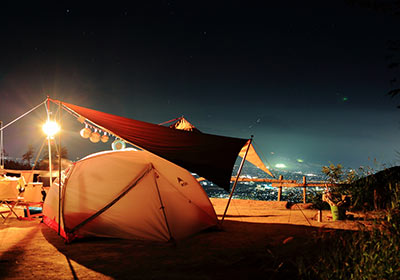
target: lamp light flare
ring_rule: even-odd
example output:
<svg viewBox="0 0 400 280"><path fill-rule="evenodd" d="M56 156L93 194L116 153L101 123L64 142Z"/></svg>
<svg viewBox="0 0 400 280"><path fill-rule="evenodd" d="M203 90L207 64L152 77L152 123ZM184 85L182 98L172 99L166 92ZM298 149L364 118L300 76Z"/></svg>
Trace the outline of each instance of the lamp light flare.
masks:
<svg viewBox="0 0 400 280"><path fill-rule="evenodd" d="M286 165L282 163L279 163L274 166L277 168L286 168L287 166Z"/></svg>
<svg viewBox="0 0 400 280"><path fill-rule="evenodd" d="M47 121L42 127L43 132L49 137L52 137L60 131L60 126L54 121Z"/></svg>

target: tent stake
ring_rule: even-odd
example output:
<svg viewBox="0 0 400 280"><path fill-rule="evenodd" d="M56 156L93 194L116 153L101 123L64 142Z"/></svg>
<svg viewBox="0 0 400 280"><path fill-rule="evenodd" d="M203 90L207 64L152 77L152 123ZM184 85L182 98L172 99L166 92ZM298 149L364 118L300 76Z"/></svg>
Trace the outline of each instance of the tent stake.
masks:
<svg viewBox="0 0 400 280"><path fill-rule="evenodd" d="M223 222L225 217L231 200L235 189L240 175L246 158L251 144L253 139L253 135L252 135L250 140L249 141L247 149L245 154L242 159L241 163L238 170L236 178L231 191L223 216L220 222L220 224L221 226Z"/></svg>

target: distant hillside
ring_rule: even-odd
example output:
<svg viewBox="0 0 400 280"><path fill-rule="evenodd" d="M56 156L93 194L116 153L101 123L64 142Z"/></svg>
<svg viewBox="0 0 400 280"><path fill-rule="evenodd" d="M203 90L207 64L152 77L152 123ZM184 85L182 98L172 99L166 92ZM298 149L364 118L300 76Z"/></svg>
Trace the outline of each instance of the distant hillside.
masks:
<svg viewBox="0 0 400 280"><path fill-rule="evenodd" d="M377 186L381 186L390 183L400 183L400 166L396 166L394 167L388 168L371 175L362 178L356 181L357 183L361 183L376 184Z"/></svg>
<svg viewBox="0 0 400 280"><path fill-rule="evenodd" d="M400 185L400 166L395 166L378 172L374 174L364 177L354 182L352 186L357 192L360 201L365 201L368 205L358 205L358 209L362 207L372 209L376 207L379 208L385 208L388 203L390 202L393 192L390 188L390 186L394 187L397 183ZM357 204L357 201L354 202Z"/></svg>

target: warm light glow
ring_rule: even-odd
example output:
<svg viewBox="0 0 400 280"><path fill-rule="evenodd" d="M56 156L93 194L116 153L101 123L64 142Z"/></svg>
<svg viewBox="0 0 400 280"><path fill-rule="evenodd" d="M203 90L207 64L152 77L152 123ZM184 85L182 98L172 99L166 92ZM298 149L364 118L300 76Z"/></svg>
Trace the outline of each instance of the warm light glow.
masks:
<svg viewBox="0 0 400 280"><path fill-rule="evenodd" d="M101 137L100 134L96 131L92 133L91 132L90 141L94 143L95 143L99 142Z"/></svg>
<svg viewBox="0 0 400 280"><path fill-rule="evenodd" d="M114 141L113 141L112 145L112 149L115 150L120 150L125 149L126 145L124 141L117 139Z"/></svg>
<svg viewBox="0 0 400 280"><path fill-rule="evenodd" d="M86 139L90 137L92 132L90 129L91 128L86 127L82 129L81 129L80 133L81 137L82 137Z"/></svg>
<svg viewBox="0 0 400 280"><path fill-rule="evenodd" d="M279 163L274 166L277 168L286 168L286 165L282 163Z"/></svg>
<svg viewBox="0 0 400 280"><path fill-rule="evenodd" d="M109 139L108 134L107 136L105 132L104 135L100 136L102 137L100 138L103 143L109 142L108 141Z"/></svg>
<svg viewBox="0 0 400 280"><path fill-rule="evenodd" d="M44 133L50 137L52 137L60 131L60 126L54 121L47 121L42 127Z"/></svg>

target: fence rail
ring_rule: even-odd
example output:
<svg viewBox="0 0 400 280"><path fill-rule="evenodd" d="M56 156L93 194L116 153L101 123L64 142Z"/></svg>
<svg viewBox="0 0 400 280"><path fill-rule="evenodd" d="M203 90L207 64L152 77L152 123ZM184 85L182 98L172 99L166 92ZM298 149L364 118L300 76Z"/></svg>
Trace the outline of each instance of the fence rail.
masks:
<svg viewBox="0 0 400 280"><path fill-rule="evenodd" d="M255 178L239 177L238 182L260 182L271 183L272 187L278 188L278 196L277 200L281 202L282 194L282 187L289 188L294 188L299 187L303 188L303 203L306 203L307 199L307 188L312 187L331 187L336 185L334 184L321 181L307 181L304 175L301 183L295 180L284 180L281 174L278 179L260 178ZM206 180L205 178L201 177L196 179L200 182ZM231 181L235 181L237 177L231 177Z"/></svg>

